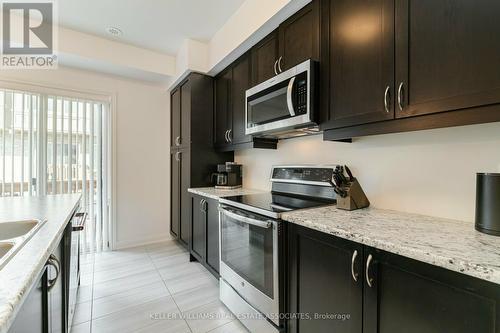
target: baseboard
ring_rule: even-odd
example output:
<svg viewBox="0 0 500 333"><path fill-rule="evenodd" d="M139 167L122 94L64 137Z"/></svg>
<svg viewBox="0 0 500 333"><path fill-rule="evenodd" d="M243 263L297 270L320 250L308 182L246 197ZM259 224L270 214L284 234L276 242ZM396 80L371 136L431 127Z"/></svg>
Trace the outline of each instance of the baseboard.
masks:
<svg viewBox="0 0 500 333"><path fill-rule="evenodd" d="M170 240L174 240L173 239L169 232L165 234L161 234L153 238L138 240L122 241L118 241L116 242L114 248L111 250L117 250L135 247L148 245L166 241Z"/></svg>

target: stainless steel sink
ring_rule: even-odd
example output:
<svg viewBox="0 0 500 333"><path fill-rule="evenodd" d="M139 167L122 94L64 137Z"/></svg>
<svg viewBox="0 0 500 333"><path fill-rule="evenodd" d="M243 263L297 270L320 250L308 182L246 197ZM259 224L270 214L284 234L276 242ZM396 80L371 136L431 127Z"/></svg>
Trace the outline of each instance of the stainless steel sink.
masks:
<svg viewBox="0 0 500 333"><path fill-rule="evenodd" d="M36 228L43 221L37 220L22 220L24 221L6 222L0 223L0 241L19 237L23 236L27 234L32 230Z"/></svg>
<svg viewBox="0 0 500 333"><path fill-rule="evenodd" d="M36 232L40 229L45 222L45 220L30 219L32 220L25 220L4 222L0 222L0 269L4 267Z"/></svg>

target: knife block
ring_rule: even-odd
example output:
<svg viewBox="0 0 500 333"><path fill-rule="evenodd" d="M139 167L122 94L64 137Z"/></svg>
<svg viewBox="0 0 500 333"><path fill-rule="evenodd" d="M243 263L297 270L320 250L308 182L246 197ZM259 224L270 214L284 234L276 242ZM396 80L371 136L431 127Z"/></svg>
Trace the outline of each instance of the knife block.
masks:
<svg viewBox="0 0 500 333"><path fill-rule="evenodd" d="M370 203L364 192L356 178L349 186L346 190L347 196L343 198L337 195L337 208L339 209L351 211L354 210L369 207Z"/></svg>

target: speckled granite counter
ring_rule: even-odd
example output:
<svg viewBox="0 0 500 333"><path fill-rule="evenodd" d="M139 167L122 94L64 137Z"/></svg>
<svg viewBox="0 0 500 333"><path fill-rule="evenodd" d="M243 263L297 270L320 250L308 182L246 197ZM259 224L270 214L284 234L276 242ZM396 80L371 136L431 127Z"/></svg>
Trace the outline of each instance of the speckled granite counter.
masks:
<svg viewBox="0 0 500 333"><path fill-rule="evenodd" d="M267 192L262 190L257 190L242 188L231 190L216 189L213 187L205 187L203 188L188 188L188 192L206 197L217 200L220 198L225 197L239 195L251 194L262 193Z"/></svg>
<svg viewBox="0 0 500 333"><path fill-rule="evenodd" d="M7 332L24 300L34 280L42 269L50 254L56 247L58 238L62 233L66 224L69 220L80 199L80 194L68 194L39 197L26 197L0 198L0 223L11 221L31 219L47 219L47 221L19 251L0 271L0 333Z"/></svg>
<svg viewBox="0 0 500 333"><path fill-rule="evenodd" d="M317 230L393 253L441 267L495 283L500 285L500 237L491 236L475 231L473 223L451 220L401 212L371 208L351 212L339 210L334 206L297 211L282 214L283 220Z"/></svg>

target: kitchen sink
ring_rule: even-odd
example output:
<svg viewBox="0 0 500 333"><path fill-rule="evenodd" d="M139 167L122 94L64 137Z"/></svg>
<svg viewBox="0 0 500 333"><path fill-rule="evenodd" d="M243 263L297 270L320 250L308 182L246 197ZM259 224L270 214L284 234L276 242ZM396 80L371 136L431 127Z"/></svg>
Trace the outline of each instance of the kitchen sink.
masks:
<svg viewBox="0 0 500 333"><path fill-rule="evenodd" d="M14 243L8 242L0 242L0 260L14 247Z"/></svg>
<svg viewBox="0 0 500 333"><path fill-rule="evenodd" d="M29 219L31 220L25 220L4 222L0 222L0 269L4 267L36 232L42 227L46 220Z"/></svg>
<svg viewBox="0 0 500 333"><path fill-rule="evenodd" d="M0 223L0 241L14 238L21 237L28 234L29 232L33 230L43 222L39 220L22 220L24 221L6 222Z"/></svg>

